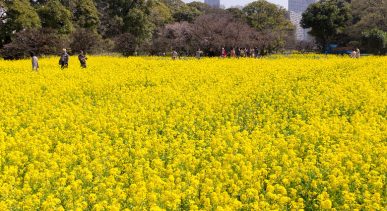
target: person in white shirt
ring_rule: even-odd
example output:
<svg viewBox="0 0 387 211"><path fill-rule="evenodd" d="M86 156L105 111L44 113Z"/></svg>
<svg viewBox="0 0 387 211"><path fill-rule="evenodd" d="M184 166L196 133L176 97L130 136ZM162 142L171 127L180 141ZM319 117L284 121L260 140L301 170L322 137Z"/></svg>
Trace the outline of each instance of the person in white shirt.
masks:
<svg viewBox="0 0 387 211"><path fill-rule="evenodd" d="M32 65L32 69L37 72L38 72L39 67L38 58L35 54L31 52Z"/></svg>
<svg viewBox="0 0 387 211"><path fill-rule="evenodd" d="M350 55L352 59L353 58L356 58L356 54L357 54L355 50L353 50Z"/></svg>
<svg viewBox="0 0 387 211"><path fill-rule="evenodd" d="M360 49L358 47L356 50L356 58L360 58Z"/></svg>

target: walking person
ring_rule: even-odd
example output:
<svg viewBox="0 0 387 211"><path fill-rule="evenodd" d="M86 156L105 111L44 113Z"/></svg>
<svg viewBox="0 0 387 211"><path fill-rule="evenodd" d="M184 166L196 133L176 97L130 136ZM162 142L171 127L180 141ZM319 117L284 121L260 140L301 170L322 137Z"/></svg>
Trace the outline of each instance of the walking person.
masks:
<svg viewBox="0 0 387 211"><path fill-rule="evenodd" d="M39 67L38 58L35 54L31 52L30 55L31 55L32 63L32 69L37 72L38 72Z"/></svg>
<svg viewBox="0 0 387 211"><path fill-rule="evenodd" d="M60 58L59 63L59 65L61 66L61 70L62 69L68 68L69 57L69 53L68 55L66 48L65 50L64 48Z"/></svg>
<svg viewBox="0 0 387 211"><path fill-rule="evenodd" d="M88 59L85 54L84 51L81 50L79 56L78 54L78 58L80 62L80 64L82 68L86 68L87 67L86 60Z"/></svg>

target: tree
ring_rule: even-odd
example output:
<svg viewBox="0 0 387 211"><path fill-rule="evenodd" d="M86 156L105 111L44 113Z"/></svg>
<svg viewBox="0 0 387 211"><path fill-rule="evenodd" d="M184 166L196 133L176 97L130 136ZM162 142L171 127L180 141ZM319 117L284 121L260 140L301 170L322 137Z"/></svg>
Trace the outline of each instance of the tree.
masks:
<svg viewBox="0 0 387 211"><path fill-rule="evenodd" d="M311 5L307 9L302 16L301 24L303 28L311 28L310 34L314 36L321 49L325 48L328 43L339 40L339 36L343 34L345 29L350 23L351 17L351 13L350 4L343 0L323 0L319 2Z"/></svg>
<svg viewBox="0 0 387 211"><path fill-rule="evenodd" d="M289 21L287 17L287 13L285 9L277 6L277 5L270 3L264 0L259 0L249 4L241 10L246 18L248 24L259 31L268 30L275 30L279 29L281 30L286 29L284 30L292 29L292 25L290 21Z"/></svg>
<svg viewBox="0 0 387 211"><path fill-rule="evenodd" d="M65 40L60 36L55 33L51 30L43 29L37 30L39 29L28 29L15 34L12 38L12 42L8 43L4 47L0 52L0 56L6 59L18 59L28 57L30 52L32 52L38 55L52 55L56 54L61 51L61 50L65 45Z"/></svg>
<svg viewBox="0 0 387 211"><path fill-rule="evenodd" d="M73 31L72 17L71 12L63 6L59 0L51 0L46 3L47 4L42 5L38 12L42 22L43 27L57 30L60 33L67 34Z"/></svg>
<svg viewBox="0 0 387 211"><path fill-rule="evenodd" d="M174 13L180 9L181 7L185 7L186 6L184 2L180 0L159 0L162 2L168 7L171 9L172 13Z"/></svg>
<svg viewBox="0 0 387 211"><path fill-rule="evenodd" d="M172 22L173 18L172 19L172 14L171 9L167 7L164 3L157 1L155 3L154 1L150 9L150 20L156 27L160 27L168 23Z"/></svg>
<svg viewBox="0 0 387 211"><path fill-rule="evenodd" d="M257 34L256 30L251 27L247 24L235 18L230 14L226 12L220 12L218 13L214 13L206 14L202 15L196 19L192 26L192 30L193 38L195 42L196 46L208 49L212 48L220 50L223 47L229 48L244 47L250 47L250 45L254 45L255 39Z"/></svg>
<svg viewBox="0 0 387 211"><path fill-rule="evenodd" d="M360 36L362 31L369 30L376 28L381 29L379 30L387 31L387 1L383 0L366 0L368 1L360 0L351 0L351 6L353 19L353 23L351 29L353 30L350 32L359 33L356 35Z"/></svg>
<svg viewBox="0 0 387 211"><path fill-rule="evenodd" d="M225 9L236 18L241 20L245 20L245 16L242 10L238 8L227 8L229 9Z"/></svg>
<svg viewBox="0 0 387 211"><path fill-rule="evenodd" d="M194 7L186 6L186 5L184 6L179 8L173 15L174 20L177 22L182 22L186 21L189 22L193 22L195 18L199 16L201 13L199 10Z"/></svg>
<svg viewBox="0 0 387 211"><path fill-rule="evenodd" d="M86 29L96 30L100 22L98 11L93 1L94 0L78 0L76 4L75 10L74 13L74 17L76 21L78 26L82 28L88 28Z"/></svg>
<svg viewBox="0 0 387 211"><path fill-rule="evenodd" d="M131 9L123 19L124 23L124 30L122 30L126 33L129 33L138 38L137 40L140 41L146 41L151 38L154 28L154 26L149 17L146 13L139 9L135 8Z"/></svg>
<svg viewBox="0 0 387 211"><path fill-rule="evenodd" d="M0 4L1 10L1 14L0 25L1 29L0 36L0 47L7 43L11 41L12 33L17 32L28 29L39 28L41 27L41 23L39 17L34 9L28 0L16 0L12 1L4 1Z"/></svg>
<svg viewBox="0 0 387 211"><path fill-rule="evenodd" d="M249 4L242 9L243 16L241 18L246 20L249 25L254 28L259 32L255 40L258 40L258 44L262 52L266 52L270 53L284 47L287 42L285 41L289 39L289 35L293 33L294 27L291 23L287 17L287 13L285 9L274 4L268 2L264 0L259 0Z"/></svg>
<svg viewBox="0 0 387 211"><path fill-rule="evenodd" d="M80 52L81 50L88 53L95 53L99 52L99 51L103 45L103 41L100 35L94 31L89 29L86 29L80 28L78 29L72 33L70 47L73 52Z"/></svg>
<svg viewBox="0 0 387 211"><path fill-rule="evenodd" d="M134 54L136 52L138 44L137 45L138 41L137 42L136 37L129 33L125 33L116 37L115 42L115 46L114 50L121 53L125 56L129 56Z"/></svg>
<svg viewBox="0 0 387 211"><path fill-rule="evenodd" d="M125 0L96 0L97 6L100 10L103 16L101 21L102 25L99 30L103 35L105 37L113 37L123 33L129 33L139 38L138 41L147 41L150 39L153 32L155 28L155 26L151 21L150 15L153 1Z"/></svg>
<svg viewBox="0 0 387 211"><path fill-rule="evenodd" d="M187 6L193 8L194 8L202 14L212 12L210 11L214 11L214 9L208 5L208 4L196 1L193 2L189 3L188 2Z"/></svg>
<svg viewBox="0 0 387 211"><path fill-rule="evenodd" d="M363 33L362 36L363 45L367 48L370 53L378 54L380 55L385 54L386 50L387 40L387 32L377 29L373 29Z"/></svg>
<svg viewBox="0 0 387 211"><path fill-rule="evenodd" d="M174 49L178 51L187 51L192 50L192 46L191 39L192 38L191 25L187 22L176 22L174 23L168 24L164 27L159 30L153 41L153 53L166 52L170 51Z"/></svg>

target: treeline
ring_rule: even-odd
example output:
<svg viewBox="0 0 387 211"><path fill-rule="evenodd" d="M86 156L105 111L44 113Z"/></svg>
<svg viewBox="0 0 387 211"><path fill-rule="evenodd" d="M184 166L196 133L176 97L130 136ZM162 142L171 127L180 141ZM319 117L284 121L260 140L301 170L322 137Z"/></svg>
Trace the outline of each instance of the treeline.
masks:
<svg viewBox="0 0 387 211"><path fill-rule="evenodd" d="M324 49L329 43L336 43L341 46L360 47L368 53L379 54L385 54L387 51L387 0L321 0L317 3L310 5L306 12L304 12L301 23L304 28L312 28L310 33L315 37L316 43L320 49Z"/></svg>
<svg viewBox="0 0 387 211"><path fill-rule="evenodd" d="M192 54L199 48L205 51L210 49L219 50L223 47L229 48L242 47L259 47L263 54L273 52L285 48L288 44L293 43L293 31L294 27L289 21L286 10L263 0L256 1L241 9L234 8L225 10L211 8L204 3L196 2L186 4L179 0L0 0L0 56L9 59L22 58L28 56L30 52L42 55L58 54L62 48L66 48L75 53L81 50L91 53L119 52L125 55L142 54L158 55L172 50Z"/></svg>
<svg viewBox="0 0 387 211"><path fill-rule="evenodd" d="M323 0L311 5L303 15L301 24L306 28L312 28L311 33L316 39L316 43L297 43L294 39L294 27L289 20L289 14L285 9L263 0L259 0L249 4L243 8L217 9L211 8L204 3L196 2L186 4L179 0L0 0L0 57L8 59L14 59L26 57L32 52L39 55L48 55L57 54L65 47L75 54L81 50L94 54L116 52L126 55L143 54L159 55L175 50L185 54L193 54L200 47L205 53L211 49L217 51L224 47L229 50L233 48L259 48L261 56L286 49L318 49L323 50L330 43L336 43L341 46L358 47L370 53L381 54L386 53L387 35L387 0Z"/></svg>

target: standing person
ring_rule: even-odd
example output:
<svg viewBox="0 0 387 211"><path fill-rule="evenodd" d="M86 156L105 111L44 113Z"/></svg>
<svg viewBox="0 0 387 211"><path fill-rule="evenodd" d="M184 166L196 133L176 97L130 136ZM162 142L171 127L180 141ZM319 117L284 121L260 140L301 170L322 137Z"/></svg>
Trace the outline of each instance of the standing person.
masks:
<svg viewBox="0 0 387 211"><path fill-rule="evenodd" d="M243 57L245 57L246 53L244 48L241 48L240 52L240 56Z"/></svg>
<svg viewBox="0 0 387 211"><path fill-rule="evenodd" d="M255 57L258 58L259 56L259 50L257 46L254 50L255 50Z"/></svg>
<svg viewBox="0 0 387 211"><path fill-rule="evenodd" d="M358 47L356 50L356 58L360 58L361 54L360 53L360 49Z"/></svg>
<svg viewBox="0 0 387 211"><path fill-rule="evenodd" d="M199 59L200 59L203 53L203 51L199 48L196 52L196 58Z"/></svg>
<svg viewBox="0 0 387 211"><path fill-rule="evenodd" d="M232 48L230 53L230 57L233 58L237 57L236 56L236 53L235 48Z"/></svg>
<svg viewBox="0 0 387 211"><path fill-rule="evenodd" d="M239 59L241 55L241 49L239 48L237 48L236 53L236 57Z"/></svg>
<svg viewBox="0 0 387 211"><path fill-rule="evenodd" d="M357 53L356 50L353 50L350 55L351 58L356 58L357 54L356 56Z"/></svg>
<svg viewBox="0 0 387 211"><path fill-rule="evenodd" d="M227 57L227 53L224 47L223 47L221 51L221 56L222 58L226 58Z"/></svg>
<svg viewBox="0 0 387 211"><path fill-rule="evenodd" d="M250 55L250 48L245 48L246 56L246 57L250 57L251 53Z"/></svg>
<svg viewBox="0 0 387 211"><path fill-rule="evenodd" d="M78 54L78 58L80 62L82 68L86 68L87 67L86 60L88 59L85 54L84 51L81 50L79 56Z"/></svg>
<svg viewBox="0 0 387 211"><path fill-rule="evenodd" d="M61 69L68 68L69 57L69 53L68 55L66 48L65 50L64 48L60 58L59 63L61 65Z"/></svg>
<svg viewBox="0 0 387 211"><path fill-rule="evenodd" d="M31 52L30 55L31 55L32 63L32 69L37 72L38 72L39 66L38 62L38 58L35 54Z"/></svg>
<svg viewBox="0 0 387 211"><path fill-rule="evenodd" d="M254 48L250 48L250 57L255 58L255 49Z"/></svg>
<svg viewBox="0 0 387 211"><path fill-rule="evenodd" d="M209 52L208 53L208 57L215 57L216 56L215 52L213 48L210 48Z"/></svg>
<svg viewBox="0 0 387 211"><path fill-rule="evenodd" d="M175 50L173 50L172 55L172 59L175 60L177 59L178 55L177 51Z"/></svg>

